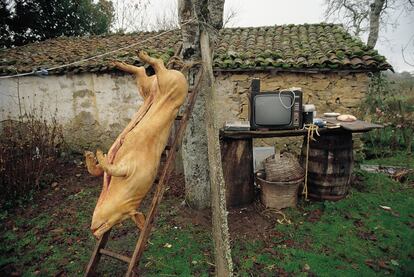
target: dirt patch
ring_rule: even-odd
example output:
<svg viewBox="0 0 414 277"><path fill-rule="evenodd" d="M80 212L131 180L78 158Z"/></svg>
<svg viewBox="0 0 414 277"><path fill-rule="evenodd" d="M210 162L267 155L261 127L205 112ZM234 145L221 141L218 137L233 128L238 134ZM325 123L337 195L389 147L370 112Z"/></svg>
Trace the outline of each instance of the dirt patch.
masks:
<svg viewBox="0 0 414 277"><path fill-rule="evenodd" d="M238 239L263 239L269 237L274 225L271 221L258 211L255 203L247 206L236 208L230 208L229 211L228 220L231 238Z"/></svg>
<svg viewBox="0 0 414 277"><path fill-rule="evenodd" d="M37 193L31 203L15 209L12 212L16 217L29 219L47 211L48 211L57 206L65 199L70 196L72 196L82 192L86 188L95 187L98 189L101 185L101 178L97 178L89 175L83 164L75 161L67 162L60 162L56 164L57 169L56 172L58 172L53 178L52 182L44 187L41 191ZM65 211L65 216L70 215L72 207L75 210L79 208L75 206L71 207L69 206ZM11 221L9 219L4 227L11 227L8 225Z"/></svg>
<svg viewBox="0 0 414 277"><path fill-rule="evenodd" d="M228 209L228 220L230 235L232 239L258 239L263 240L275 235L273 230L272 230L277 219L276 215L273 220L269 218L269 215L265 216L262 212L263 208L260 203L253 203L246 206ZM185 182L184 177L181 173L177 175L172 175L166 189L165 196L166 200L174 202L173 206L179 210L175 217L170 218L178 225L186 225L190 224L196 226L201 226L205 228L211 229L211 209L199 210L192 209L185 204Z"/></svg>

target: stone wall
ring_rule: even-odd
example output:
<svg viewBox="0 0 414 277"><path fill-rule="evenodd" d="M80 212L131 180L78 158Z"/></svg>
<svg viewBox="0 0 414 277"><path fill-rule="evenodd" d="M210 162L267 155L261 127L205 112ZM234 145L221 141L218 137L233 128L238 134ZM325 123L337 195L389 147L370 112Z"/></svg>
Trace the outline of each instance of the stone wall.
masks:
<svg viewBox="0 0 414 277"><path fill-rule="evenodd" d="M118 134L127 124L132 116L137 110L142 100L138 94L135 82L131 76L114 74L78 74L70 75L39 77L33 76L0 80L0 121L10 118L16 118L21 113L35 113L47 118L55 117L59 123L63 125L65 138L70 147L76 151L82 152L88 149L93 150L97 148L108 149Z"/></svg>
<svg viewBox="0 0 414 277"><path fill-rule="evenodd" d="M0 121L27 112L35 110L47 117L56 116L58 122L64 125L67 142L76 150L81 151L98 147L107 149L117 135L126 125L142 101L138 95L135 83L131 76L118 74L78 74L70 75L39 77L32 76L0 80ZM368 85L368 76L363 73L342 74L338 73L320 73L314 74L306 73L236 73L218 73L216 77L219 108L217 112L220 125L224 125L225 121L248 120L249 114L249 91L251 80L255 78L261 78L261 90L266 91L272 91L292 87L301 87L304 94L303 101L315 104L319 115L325 112L331 111L355 113ZM289 148L292 143L298 144L300 139L259 139L255 141L255 145L277 145ZM189 130L198 124L190 123ZM203 110L199 108L199 115L203 117Z"/></svg>
<svg viewBox="0 0 414 277"><path fill-rule="evenodd" d="M227 121L242 120L249 120L249 97L251 80L254 78L260 78L261 82L261 91L274 91L294 87L301 87L303 92L303 103L308 102L315 105L317 110L317 116L327 112L335 111L341 113L349 113L356 114L359 105L367 90L368 82L368 76L364 73L280 73L230 73L220 73L216 75L218 99L220 109L217 111L221 126ZM266 146L275 145L280 149L285 149L298 152L298 147L302 142L302 138L281 138L277 139L255 139L254 146Z"/></svg>

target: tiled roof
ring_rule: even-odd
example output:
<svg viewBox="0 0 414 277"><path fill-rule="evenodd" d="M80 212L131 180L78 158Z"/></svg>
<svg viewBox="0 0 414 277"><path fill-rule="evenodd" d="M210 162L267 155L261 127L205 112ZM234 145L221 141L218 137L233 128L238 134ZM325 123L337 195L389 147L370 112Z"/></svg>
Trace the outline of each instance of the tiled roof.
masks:
<svg viewBox="0 0 414 277"><path fill-rule="evenodd" d="M382 70L392 68L380 54L374 49L370 49L358 39L351 36L339 25L329 24L305 24L303 25L291 25L244 28L227 28L220 31L218 42L215 47L214 62L214 70L244 70L267 69L290 70L350 70L355 69L371 71ZM137 45L102 57L51 71L50 74L57 74L67 72L107 72L113 70L109 62L113 60L120 60L139 65L140 63L135 54L136 49L144 49L154 56L158 56L167 61L179 46L181 39L179 30L175 30L164 35L152 38L161 33L151 32L121 35L117 34L104 36L80 37L63 37L30 44L16 48L0 50L0 75L12 75L16 73L29 72L43 68L49 68L73 62L133 44Z"/></svg>

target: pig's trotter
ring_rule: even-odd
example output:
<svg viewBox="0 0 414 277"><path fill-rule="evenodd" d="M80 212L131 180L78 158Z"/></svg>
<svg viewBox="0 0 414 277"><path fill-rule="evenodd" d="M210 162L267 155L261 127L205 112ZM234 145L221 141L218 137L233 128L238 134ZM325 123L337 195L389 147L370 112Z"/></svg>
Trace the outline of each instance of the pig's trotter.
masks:
<svg viewBox="0 0 414 277"><path fill-rule="evenodd" d="M154 69L156 74L163 70L167 70L164 65L163 61L160 59L153 58L148 55L145 51L142 50L137 53L137 54L140 59L144 62L150 64Z"/></svg>
<svg viewBox="0 0 414 277"><path fill-rule="evenodd" d="M95 176L99 176L103 175L103 171L104 172L100 166L98 165L97 165L94 153L89 151L86 151L84 155L85 156L85 160L88 172L92 175Z"/></svg>

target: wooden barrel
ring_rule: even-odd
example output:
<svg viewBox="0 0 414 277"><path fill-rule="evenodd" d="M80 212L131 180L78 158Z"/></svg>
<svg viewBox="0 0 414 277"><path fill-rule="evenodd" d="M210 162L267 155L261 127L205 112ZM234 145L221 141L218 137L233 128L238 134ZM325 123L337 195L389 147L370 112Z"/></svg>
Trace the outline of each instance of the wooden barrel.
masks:
<svg viewBox="0 0 414 277"><path fill-rule="evenodd" d="M331 200L335 201L344 198L348 192L350 183L353 165L353 158L352 135L350 132L337 132L329 134L323 134L319 137L315 136L316 141L311 141L309 147L308 178L308 194L310 198L321 200ZM303 159L303 165L305 165L304 160L306 148L306 137L302 153Z"/></svg>

